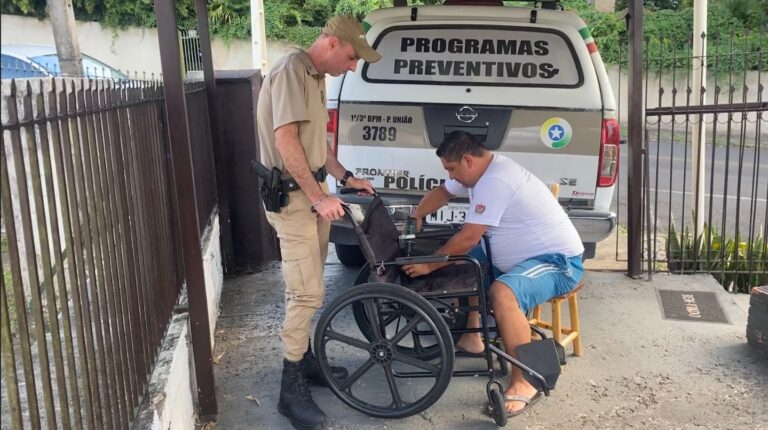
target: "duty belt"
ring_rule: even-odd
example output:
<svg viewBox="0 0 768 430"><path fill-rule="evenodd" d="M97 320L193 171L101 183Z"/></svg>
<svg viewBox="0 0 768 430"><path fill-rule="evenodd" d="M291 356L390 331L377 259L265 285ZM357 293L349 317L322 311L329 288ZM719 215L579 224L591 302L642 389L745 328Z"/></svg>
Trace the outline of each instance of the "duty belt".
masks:
<svg viewBox="0 0 768 430"><path fill-rule="evenodd" d="M299 184L291 177L286 178L282 179L282 188L283 192L290 192L299 190L300 188ZM312 172L313 177L320 183L324 182L327 176L327 172L325 167L321 167L317 172Z"/></svg>

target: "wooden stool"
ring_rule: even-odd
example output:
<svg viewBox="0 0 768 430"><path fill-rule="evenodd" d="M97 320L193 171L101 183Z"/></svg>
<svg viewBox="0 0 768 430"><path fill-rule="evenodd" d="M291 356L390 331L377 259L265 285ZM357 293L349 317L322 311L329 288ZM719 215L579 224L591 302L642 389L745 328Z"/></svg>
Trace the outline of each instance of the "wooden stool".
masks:
<svg viewBox="0 0 768 430"><path fill-rule="evenodd" d="M533 311L532 318L529 323L538 327L552 331L553 338L564 347L572 343L574 348L574 355L578 357L582 356L582 348L580 336L580 324L578 306L578 291L585 285L581 282L575 289L568 293L554 298L548 301L551 305L551 311L552 317L551 321L546 321L541 318L541 312L543 304L537 305ZM562 323L561 304L567 300L569 308L570 327L564 327Z"/></svg>

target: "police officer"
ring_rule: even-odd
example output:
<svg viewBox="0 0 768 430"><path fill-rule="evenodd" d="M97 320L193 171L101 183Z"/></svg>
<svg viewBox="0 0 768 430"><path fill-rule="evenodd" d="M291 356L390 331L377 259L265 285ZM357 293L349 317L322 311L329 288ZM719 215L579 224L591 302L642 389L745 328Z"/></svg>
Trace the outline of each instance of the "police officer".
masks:
<svg viewBox="0 0 768 430"><path fill-rule="evenodd" d="M326 172L348 187L372 194L374 189L369 181L356 178L340 164L326 141L327 113L325 75L337 76L356 69L359 59L374 63L382 57L367 44L362 27L354 17L346 15L330 18L315 42L305 51L296 49L277 61L264 79L259 96L257 114L261 161L269 169L275 167L283 171L283 185L287 184L288 203L277 212L266 212L267 220L276 231L280 240L286 307L281 336L284 357L280 397L278 405L279 412L289 418L294 427L311 429L322 428L325 422L324 414L312 399L306 381L325 384L315 358L308 346L311 319L322 303L324 295L323 274L329 240L330 222L343 216L342 200L329 195L325 178ZM346 368L334 367L334 376L342 378L347 376Z"/></svg>

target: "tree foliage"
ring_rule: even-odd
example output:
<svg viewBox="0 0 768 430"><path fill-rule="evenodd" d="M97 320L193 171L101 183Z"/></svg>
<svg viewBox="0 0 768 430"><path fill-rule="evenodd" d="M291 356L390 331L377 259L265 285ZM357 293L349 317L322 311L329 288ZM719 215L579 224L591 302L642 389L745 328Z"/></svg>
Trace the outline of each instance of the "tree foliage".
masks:
<svg viewBox="0 0 768 430"><path fill-rule="evenodd" d="M746 14L733 9L733 4L741 0L710 2L708 9L708 31L706 35L708 54L711 58L707 67L716 72L750 70L768 70L768 55L754 55L759 49L764 51L768 38L765 27L765 18L768 14L768 9L760 13L762 21L754 20L754 13ZM645 36L644 53L654 68L668 69L673 66L679 69L691 68L690 53L692 43L693 21L692 0L676 2L645 2L644 19L644 32ZM623 11L612 13L598 12L584 0L562 0L563 7L578 13L589 27L604 61L611 64L626 63L627 30ZM768 0L757 0L748 2L752 6L764 8L768 5ZM649 3L655 4L654 8L648 8ZM669 7L661 8L662 4Z"/></svg>
<svg viewBox="0 0 768 430"><path fill-rule="evenodd" d="M361 19L371 10L392 6L392 0L265 0L266 38L285 40L306 47L316 38L327 19L335 14L350 13ZM708 32L709 53L726 52L732 44L738 51L764 49L765 39L760 39L760 29L764 30L768 19L768 0L720 0L709 3ZM649 58L660 58L672 51L684 52L689 44L692 30L692 0L645 0L645 34L649 36L646 46L646 53ZM562 6L579 14L589 26L604 60L609 63L617 63L626 56L627 32L622 10L626 5L626 0L617 1L617 13L600 13L586 0L561 0ZM153 0L73 0L77 20L97 21L110 28L122 28L130 26L151 27L156 25ZM251 35L250 0L207 0L211 33L225 39L247 39ZM46 0L0 0L2 13L25 15L46 18ZM180 28L195 28L194 0L177 0L176 5ZM410 4L437 4L443 0L409 0ZM765 66L754 63L736 64L735 70L744 67L752 69ZM763 55L763 62L768 62L768 56Z"/></svg>

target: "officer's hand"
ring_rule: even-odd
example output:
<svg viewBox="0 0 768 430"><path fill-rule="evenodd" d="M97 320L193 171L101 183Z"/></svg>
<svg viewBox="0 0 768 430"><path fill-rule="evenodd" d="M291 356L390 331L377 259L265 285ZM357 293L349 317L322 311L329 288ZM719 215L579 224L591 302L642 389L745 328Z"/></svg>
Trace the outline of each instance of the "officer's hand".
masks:
<svg viewBox="0 0 768 430"><path fill-rule="evenodd" d="M320 217L328 221L333 221L339 219L344 216L344 211L342 206L343 202L337 197L327 195L314 205L315 210Z"/></svg>
<svg viewBox="0 0 768 430"><path fill-rule="evenodd" d="M369 180L359 178L351 177L346 181L346 186L355 189L365 192L357 194L366 194L371 195L375 193L372 185Z"/></svg>

